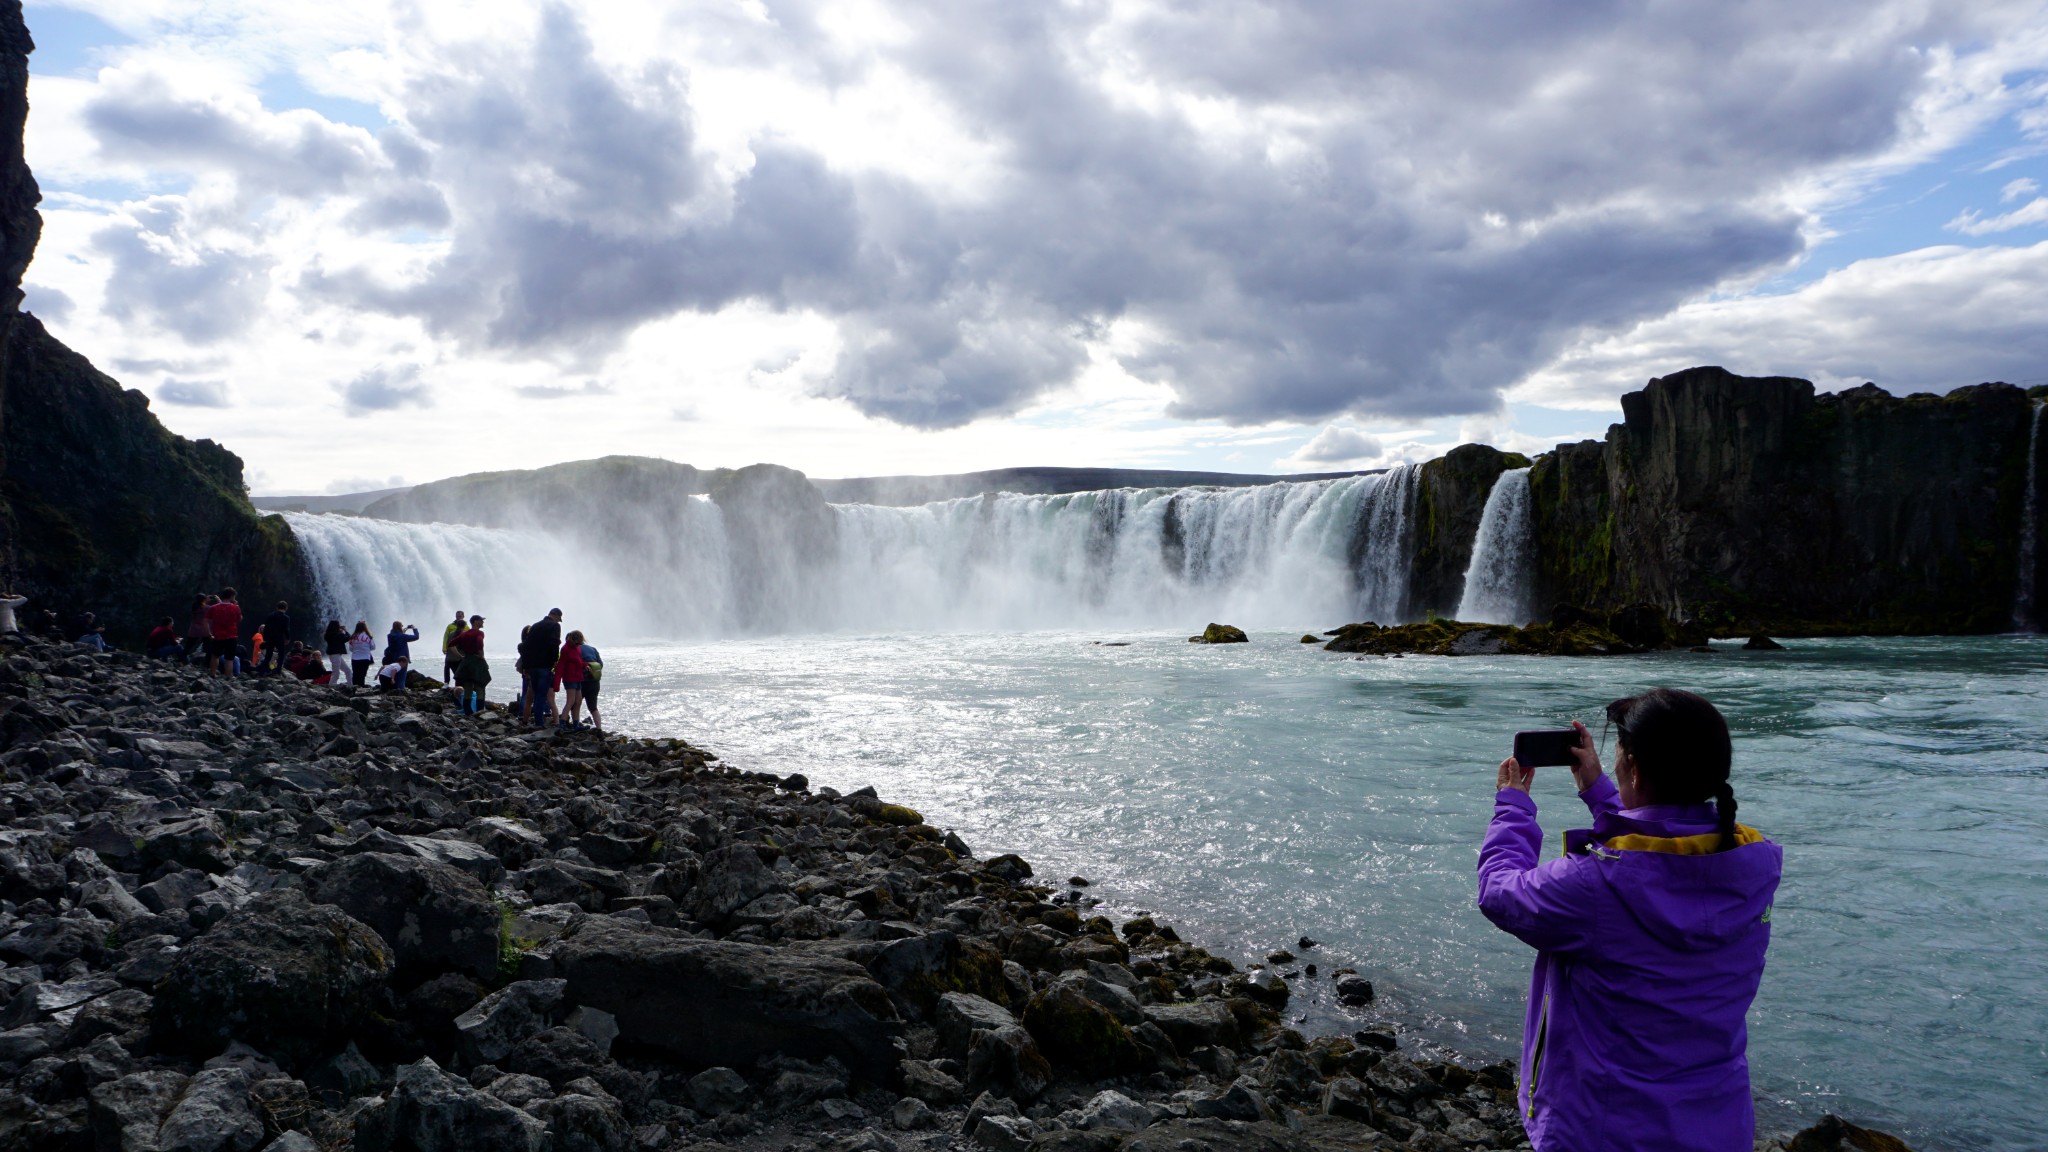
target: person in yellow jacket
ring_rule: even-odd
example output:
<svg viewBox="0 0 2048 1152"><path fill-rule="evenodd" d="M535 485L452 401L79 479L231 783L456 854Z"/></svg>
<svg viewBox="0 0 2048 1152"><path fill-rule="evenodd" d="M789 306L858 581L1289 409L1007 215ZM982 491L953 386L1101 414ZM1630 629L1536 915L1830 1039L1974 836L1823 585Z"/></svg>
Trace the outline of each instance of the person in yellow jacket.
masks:
<svg viewBox="0 0 2048 1152"><path fill-rule="evenodd" d="M463 658L462 653L454 645L455 638L468 629L469 625L466 615L462 610L457 610L451 623L445 627L441 647L444 656L443 683L451 693L455 692L455 670Z"/></svg>

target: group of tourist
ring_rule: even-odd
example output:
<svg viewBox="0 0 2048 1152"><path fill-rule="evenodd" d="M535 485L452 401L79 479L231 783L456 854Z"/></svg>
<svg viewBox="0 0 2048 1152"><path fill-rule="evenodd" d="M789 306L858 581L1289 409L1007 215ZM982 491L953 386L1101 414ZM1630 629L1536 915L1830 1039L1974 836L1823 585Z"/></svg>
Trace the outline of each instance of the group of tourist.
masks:
<svg viewBox="0 0 2048 1152"><path fill-rule="evenodd" d="M422 638L417 626L394 619L380 646L367 621L359 619L351 630L330 618L317 645L293 640L289 602L279 600L258 626L244 635L244 613L237 590L229 586L218 593L195 593L182 636L173 617L161 617L146 638L145 649L151 657L200 664L213 676L289 676L319 684L367 686L373 667L379 691L403 691L411 686L412 646ZM562 631L563 613L558 607L521 631L517 664L521 684L511 710L525 725L602 730L598 701L603 664L601 655L580 630ZM484 616L457 611L441 635L443 681L465 715L482 713L492 673L485 652ZM40 634L106 651L105 627L92 612L81 613L68 629L60 627L55 613L45 608L34 628ZM0 636L24 634L16 615L28 598L0 592Z"/></svg>

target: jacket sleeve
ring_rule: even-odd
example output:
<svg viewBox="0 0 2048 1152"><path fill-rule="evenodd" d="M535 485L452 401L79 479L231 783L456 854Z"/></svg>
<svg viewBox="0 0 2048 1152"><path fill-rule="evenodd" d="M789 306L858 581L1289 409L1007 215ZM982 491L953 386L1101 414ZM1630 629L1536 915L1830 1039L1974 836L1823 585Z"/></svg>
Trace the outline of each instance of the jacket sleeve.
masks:
<svg viewBox="0 0 2048 1152"><path fill-rule="evenodd" d="M1621 811L1621 806L1617 787L1609 776L1604 773L1590 786L1578 794L1594 817Z"/></svg>
<svg viewBox="0 0 2048 1152"><path fill-rule="evenodd" d="M1496 926L1540 950L1570 952L1584 948L1596 935L1600 897L1587 858L1566 857L1539 864L1540 829L1534 800L1517 789L1502 789L1497 795L1494 815L1480 851L1478 901L1481 912Z"/></svg>

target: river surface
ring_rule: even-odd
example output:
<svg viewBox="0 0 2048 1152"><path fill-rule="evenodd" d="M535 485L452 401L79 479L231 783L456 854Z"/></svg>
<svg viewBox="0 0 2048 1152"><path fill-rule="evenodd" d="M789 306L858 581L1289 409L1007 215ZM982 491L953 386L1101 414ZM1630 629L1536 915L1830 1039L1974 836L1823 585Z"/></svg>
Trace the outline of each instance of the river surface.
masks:
<svg viewBox="0 0 2048 1152"><path fill-rule="evenodd" d="M791 637L606 647L605 717L619 731L690 738L742 768L803 774L844 791L866 784L958 831L983 855L1019 851L1054 885L1077 873L1115 915L1150 910L1240 963L1311 935L1322 979L1300 980L1291 1013L1307 1031L1348 1031L1367 1018L1400 1020L1417 1046L1446 1045L1478 1059L1514 1056L1531 953L1482 919L1473 904L1475 850L1490 815L1494 773L1514 729L1597 719L1606 700L1658 683L1693 688L1719 703L1735 728L1741 817L1786 847L1768 971L1752 1017L1751 1060L1764 1129L1791 1127L1831 1110L1892 1130L1924 1148L2038 1148L2048 1048L2048 637L1795 641L1786 653L1676 653L1603 659L1467 658L1347 659L1272 633L1240 646L1192 646L1180 635L1034 633ZM1564 769L1542 770L1536 788L1548 838L1585 817ZM1328 973L1355 964L1382 993L1369 1016L1335 1006Z"/></svg>

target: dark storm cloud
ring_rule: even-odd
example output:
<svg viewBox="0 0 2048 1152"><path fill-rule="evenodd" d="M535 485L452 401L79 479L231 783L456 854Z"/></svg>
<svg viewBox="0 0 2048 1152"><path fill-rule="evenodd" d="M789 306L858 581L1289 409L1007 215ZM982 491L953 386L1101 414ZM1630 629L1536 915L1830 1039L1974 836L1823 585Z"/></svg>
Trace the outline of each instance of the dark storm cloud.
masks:
<svg viewBox="0 0 2048 1152"><path fill-rule="evenodd" d="M183 205L173 200L156 200L132 208L133 223L114 223L93 235L93 247L111 261L104 308L116 320L145 323L177 334L192 344L210 344L245 332L260 312L269 286L270 258L187 241Z"/></svg>
<svg viewBox="0 0 2048 1152"><path fill-rule="evenodd" d="M820 390L911 426L947 426L1018 408L1083 371L1090 341L1128 320L1123 367L1174 389L1173 414L1248 422L1357 412L1421 417L1476 412L1575 338L1656 317L1730 277L1759 272L1799 254L1805 221L1785 206L1786 187L1892 145L1936 58L1925 46L1997 39L1999 7L1951 17L1867 4L1671 6L1572 2L1457 5L1180 3L1131 16L1104 4L1025 5L992 1L894 6L903 27L873 61L849 56L819 33L822 3L775 3L768 23L721 25L722 51L832 86L885 66L914 77L1001 158L985 195L943 196L901 177L838 173L789 143L756 141L753 166L727 188L697 152L685 76L669 69L617 75L601 64L575 18L549 9L531 47L448 56L403 96L412 137L384 147L392 162L439 188L451 236L447 258L421 279L394 286L351 272L313 273L302 284L313 294L413 316L473 346L594 361L647 319L749 299L824 313L839 324L842 355Z"/></svg>
<svg viewBox="0 0 2048 1152"><path fill-rule="evenodd" d="M75 302L68 294L58 289L32 283L21 285L26 296L21 308L32 313L52 324L62 324L71 316L75 308Z"/></svg>
<svg viewBox="0 0 2048 1152"><path fill-rule="evenodd" d="M352 417L409 406L430 406L431 398L425 385L420 379L420 368L416 365L385 365L367 371L336 387L342 397L346 413Z"/></svg>

